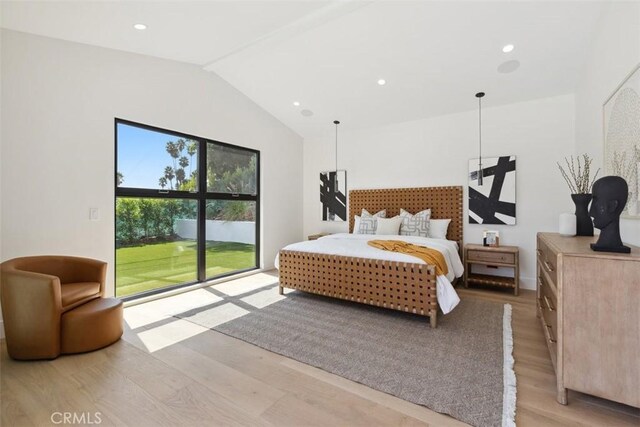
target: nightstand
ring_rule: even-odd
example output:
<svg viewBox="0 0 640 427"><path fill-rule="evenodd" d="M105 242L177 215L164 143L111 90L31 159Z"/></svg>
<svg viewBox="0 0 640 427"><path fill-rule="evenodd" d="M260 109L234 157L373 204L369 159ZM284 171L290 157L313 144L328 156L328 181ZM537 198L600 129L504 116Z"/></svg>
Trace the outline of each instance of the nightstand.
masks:
<svg viewBox="0 0 640 427"><path fill-rule="evenodd" d="M316 233L318 234L313 234L308 236L308 240L316 240L322 237L332 234L333 233Z"/></svg>
<svg viewBox="0 0 640 427"><path fill-rule="evenodd" d="M490 247L474 244L466 244L464 248L464 282L466 288L471 284L489 285L504 288L510 288L514 289L514 295L518 296L519 290L519 248L514 246L508 246ZM512 268L514 272L513 277L505 277L493 275L472 273L471 268L472 264L483 265L489 267L505 267Z"/></svg>

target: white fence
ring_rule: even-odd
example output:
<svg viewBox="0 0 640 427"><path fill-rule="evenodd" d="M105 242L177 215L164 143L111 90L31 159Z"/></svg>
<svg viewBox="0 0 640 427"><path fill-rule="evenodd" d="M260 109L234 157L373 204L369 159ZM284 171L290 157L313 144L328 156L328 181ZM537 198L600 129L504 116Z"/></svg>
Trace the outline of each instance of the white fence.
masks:
<svg viewBox="0 0 640 427"><path fill-rule="evenodd" d="M255 244L255 222L249 221L232 221L206 220L206 241L212 241L239 242L237 243ZM182 219L176 220L176 232L181 238L188 239L197 239L197 224L196 220Z"/></svg>

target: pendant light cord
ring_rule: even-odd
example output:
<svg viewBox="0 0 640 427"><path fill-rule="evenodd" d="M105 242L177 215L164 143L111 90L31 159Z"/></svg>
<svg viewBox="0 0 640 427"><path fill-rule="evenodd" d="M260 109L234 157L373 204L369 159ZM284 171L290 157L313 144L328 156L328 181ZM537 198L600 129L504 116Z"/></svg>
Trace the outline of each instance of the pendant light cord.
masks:
<svg viewBox="0 0 640 427"><path fill-rule="evenodd" d="M337 174L338 168L338 123L336 123L335 136L335 168Z"/></svg>
<svg viewBox="0 0 640 427"><path fill-rule="evenodd" d="M478 178L478 185L481 186L483 185L482 157L482 103L481 101L485 94L484 92L479 92L474 95L478 98L479 106L479 152L478 175L477 180Z"/></svg>
<svg viewBox="0 0 640 427"><path fill-rule="evenodd" d="M335 128L335 168L336 174L337 176L338 168L338 125L341 123L337 120L334 120Z"/></svg>
<svg viewBox="0 0 640 427"><path fill-rule="evenodd" d="M482 163L482 159L481 155L482 151L482 126L481 105L481 101L482 97L478 97L479 103L479 164L481 167Z"/></svg>

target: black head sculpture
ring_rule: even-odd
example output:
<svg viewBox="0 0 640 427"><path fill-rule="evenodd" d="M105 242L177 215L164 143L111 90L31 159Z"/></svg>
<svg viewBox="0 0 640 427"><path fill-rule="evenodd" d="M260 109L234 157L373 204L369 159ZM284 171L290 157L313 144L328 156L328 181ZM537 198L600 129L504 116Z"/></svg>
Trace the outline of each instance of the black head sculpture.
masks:
<svg viewBox="0 0 640 427"><path fill-rule="evenodd" d="M597 180L593 185L592 191L593 197L589 213L593 220L595 227L601 230L599 238L595 244L591 244L591 249L595 251L630 253L630 248L623 245L620 234L619 218L626 205L628 196L628 186L626 182L623 178L616 176L607 176Z"/></svg>

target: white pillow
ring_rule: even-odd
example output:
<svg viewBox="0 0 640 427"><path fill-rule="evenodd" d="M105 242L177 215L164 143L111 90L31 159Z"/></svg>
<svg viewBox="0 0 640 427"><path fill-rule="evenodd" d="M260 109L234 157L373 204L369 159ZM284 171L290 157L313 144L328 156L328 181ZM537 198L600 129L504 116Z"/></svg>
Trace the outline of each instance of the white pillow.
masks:
<svg viewBox="0 0 640 427"><path fill-rule="evenodd" d="M358 234L358 231L360 227L360 222L361 218L359 215L355 215L354 218L354 224L352 232L354 234Z"/></svg>
<svg viewBox="0 0 640 427"><path fill-rule="evenodd" d="M359 226L355 234L367 234L371 235L375 234L376 229L377 225L377 218L386 218L386 210L380 211L373 215L372 215L365 209L363 209L361 215Z"/></svg>
<svg viewBox="0 0 640 427"><path fill-rule="evenodd" d="M431 219L429 223L429 237L439 239L446 239L448 227L452 219Z"/></svg>
<svg viewBox="0 0 640 427"><path fill-rule="evenodd" d="M402 221L402 219L400 216L396 216L392 218L377 218L377 225L375 233L377 235L398 235Z"/></svg>
<svg viewBox="0 0 640 427"><path fill-rule="evenodd" d="M424 210L414 215L403 209L400 209L400 215L402 222L400 228L400 235L415 236L428 237L429 223L431 214L431 210L429 209Z"/></svg>

